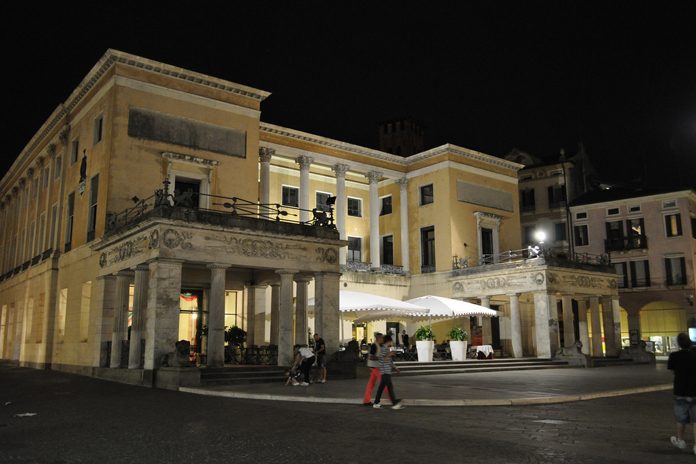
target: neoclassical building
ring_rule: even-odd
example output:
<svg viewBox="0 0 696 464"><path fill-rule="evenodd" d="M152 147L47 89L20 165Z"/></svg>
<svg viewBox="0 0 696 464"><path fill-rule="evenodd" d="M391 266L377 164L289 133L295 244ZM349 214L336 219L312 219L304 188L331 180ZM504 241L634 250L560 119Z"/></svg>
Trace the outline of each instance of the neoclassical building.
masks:
<svg viewBox="0 0 696 464"><path fill-rule="evenodd" d="M518 177L521 164L449 144L404 157L261 122L261 104L270 93L110 49L39 129L0 182L0 359L98 376L111 369L131 373L127 380L147 384L179 340L188 340L198 363L211 368L224 365L225 329L236 325L247 331L247 345L277 347L277 364L289 364L294 343L305 343L310 333L321 333L331 352L353 337L362 338L375 329L413 328L399 321L364 325L341 319L338 309L341 288L400 298L430 294L471 299L500 309L501 318L455 322L469 327L480 342L491 343L510 356L553 357L557 347L582 340L586 351L594 334L594 355L602 355L601 332L609 355L617 348L620 329L615 273L604 266L541 258L521 250ZM449 325L434 325L441 340Z"/></svg>

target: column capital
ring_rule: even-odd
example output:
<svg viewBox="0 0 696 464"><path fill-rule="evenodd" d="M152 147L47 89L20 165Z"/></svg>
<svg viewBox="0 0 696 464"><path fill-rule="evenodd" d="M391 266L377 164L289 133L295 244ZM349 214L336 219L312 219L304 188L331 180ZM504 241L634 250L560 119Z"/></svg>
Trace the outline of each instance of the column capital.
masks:
<svg viewBox="0 0 696 464"><path fill-rule="evenodd" d="M70 127L69 125L65 125L61 131L59 135L59 140L62 145L67 145L69 139Z"/></svg>
<svg viewBox="0 0 696 464"><path fill-rule="evenodd" d="M29 167L27 171L27 177L30 179L32 179L34 175L35 171L33 167Z"/></svg>
<svg viewBox="0 0 696 464"><path fill-rule="evenodd" d="M275 149L270 148L266 147L260 147L259 150L259 158L261 163L270 163L270 162L272 158L275 154Z"/></svg>
<svg viewBox="0 0 696 464"><path fill-rule="evenodd" d="M206 266L207 268L212 270L215 269L220 269L225 270L229 268L230 266L229 264L219 263L211 263Z"/></svg>
<svg viewBox="0 0 696 464"><path fill-rule="evenodd" d="M402 189L405 189L407 187L408 181L407 177L405 176L395 180L396 183L400 185Z"/></svg>
<svg viewBox="0 0 696 464"><path fill-rule="evenodd" d="M148 271L149 269L149 265L146 263L142 263L130 268L134 271Z"/></svg>
<svg viewBox="0 0 696 464"><path fill-rule="evenodd" d="M123 270L113 273L114 276L118 278L131 278L134 276L134 272L130 270Z"/></svg>
<svg viewBox="0 0 696 464"><path fill-rule="evenodd" d="M298 270L288 269L278 269L280 270L276 270L275 273L282 276L285 275L294 275L298 273L299 272Z"/></svg>
<svg viewBox="0 0 696 464"><path fill-rule="evenodd" d="M299 165L301 170L309 170L311 165L312 164L314 160L311 156L305 155L301 155L295 159L295 162Z"/></svg>
<svg viewBox="0 0 696 464"><path fill-rule="evenodd" d="M338 163L333 166L332 169L335 172L336 178L344 178L346 173L349 169L349 166L346 164Z"/></svg>
<svg viewBox="0 0 696 464"><path fill-rule="evenodd" d="M48 145L47 150L48 155L53 159L54 159L57 153L57 147L55 143L52 143Z"/></svg>
<svg viewBox="0 0 696 464"><path fill-rule="evenodd" d="M520 297L520 293L513 293L515 292L506 294L506 296L510 297L514 297L518 298Z"/></svg>
<svg viewBox="0 0 696 464"><path fill-rule="evenodd" d="M312 279L313 281L313 277L311 276L300 274L294 278L294 279L296 283L309 283Z"/></svg>
<svg viewBox="0 0 696 464"><path fill-rule="evenodd" d="M366 173L365 176L369 181L370 184L377 184L382 176L384 174L380 171L373 170Z"/></svg>

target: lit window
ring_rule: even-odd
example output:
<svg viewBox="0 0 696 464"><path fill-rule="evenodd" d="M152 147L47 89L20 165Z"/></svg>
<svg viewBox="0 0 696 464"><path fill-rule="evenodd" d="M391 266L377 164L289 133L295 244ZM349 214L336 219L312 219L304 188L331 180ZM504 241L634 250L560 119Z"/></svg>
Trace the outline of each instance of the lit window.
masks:
<svg viewBox="0 0 696 464"><path fill-rule="evenodd" d="M665 258L665 264L667 281L667 285L686 285L686 274L685 257L674 257L672 258Z"/></svg>
<svg viewBox="0 0 696 464"><path fill-rule="evenodd" d="M665 215L665 222L666 236L668 237L681 236L682 234L681 215L679 213L675 214Z"/></svg>

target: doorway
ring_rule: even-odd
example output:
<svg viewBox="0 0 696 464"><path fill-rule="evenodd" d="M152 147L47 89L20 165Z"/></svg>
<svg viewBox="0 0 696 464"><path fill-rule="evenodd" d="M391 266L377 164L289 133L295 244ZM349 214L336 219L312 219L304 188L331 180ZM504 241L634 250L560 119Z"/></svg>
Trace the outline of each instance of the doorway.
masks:
<svg viewBox="0 0 696 464"><path fill-rule="evenodd" d="M175 180L174 189L175 205L191 208L198 208L200 204L200 199L201 181L193 179L183 178L177 176Z"/></svg>
<svg viewBox="0 0 696 464"><path fill-rule="evenodd" d="M205 331L204 329L207 325L207 313L204 309L203 300L203 291L198 289L182 289L180 295L179 340L188 340L191 344L191 354L194 359L198 356L205 353Z"/></svg>
<svg viewBox="0 0 696 464"><path fill-rule="evenodd" d="M484 264L489 264L494 262L494 256L493 229L481 227L481 248L482 260Z"/></svg>

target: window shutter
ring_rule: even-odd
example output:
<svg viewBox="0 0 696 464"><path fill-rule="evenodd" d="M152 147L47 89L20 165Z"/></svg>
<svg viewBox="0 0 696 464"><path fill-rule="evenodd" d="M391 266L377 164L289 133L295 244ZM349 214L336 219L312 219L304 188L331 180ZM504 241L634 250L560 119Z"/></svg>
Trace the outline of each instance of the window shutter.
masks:
<svg viewBox="0 0 696 464"><path fill-rule="evenodd" d="M681 257L680 259L679 257L680 262L681 274L682 277L680 282L677 283L679 284L686 285L686 272L685 257Z"/></svg>
<svg viewBox="0 0 696 464"><path fill-rule="evenodd" d="M666 277L668 285L672 285L672 273L670 263L670 259L666 258L665 259Z"/></svg>
<svg viewBox="0 0 696 464"><path fill-rule="evenodd" d="M644 262L643 260L644 265L645 275L646 283L645 281L645 286L650 286L650 273L649 260L645 260Z"/></svg>
<svg viewBox="0 0 696 464"><path fill-rule="evenodd" d="M631 280L631 287L636 287L637 285L636 266L636 262L631 260L630 264Z"/></svg>
<svg viewBox="0 0 696 464"><path fill-rule="evenodd" d="M681 214L676 214L677 232L676 236L677 235L681 237L682 233Z"/></svg>
<svg viewBox="0 0 696 464"><path fill-rule="evenodd" d="M669 221L670 216L669 215L665 215L664 217L665 229L667 238L672 236L670 224L670 219Z"/></svg>

